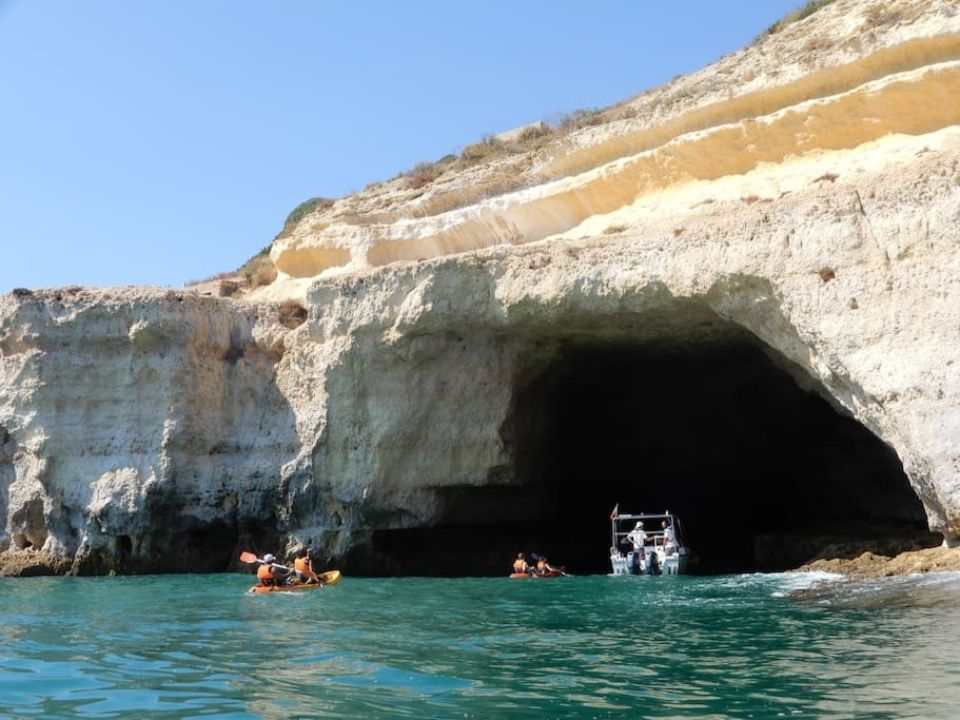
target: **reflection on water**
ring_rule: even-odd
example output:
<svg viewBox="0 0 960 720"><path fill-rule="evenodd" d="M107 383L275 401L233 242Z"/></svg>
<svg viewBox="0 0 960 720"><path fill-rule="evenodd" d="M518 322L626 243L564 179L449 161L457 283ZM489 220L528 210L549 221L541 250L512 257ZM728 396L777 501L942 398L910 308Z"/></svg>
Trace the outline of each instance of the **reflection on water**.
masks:
<svg viewBox="0 0 960 720"><path fill-rule="evenodd" d="M0 712L17 717L361 717L365 718L634 717L667 718L776 717L953 718L960 703L960 668L955 649L960 641L960 574L848 584L826 576L788 575L693 578L576 578L520 583L502 579L347 579L339 586L306 595L245 596L249 578L228 575L84 579L20 579L0 582Z"/></svg>

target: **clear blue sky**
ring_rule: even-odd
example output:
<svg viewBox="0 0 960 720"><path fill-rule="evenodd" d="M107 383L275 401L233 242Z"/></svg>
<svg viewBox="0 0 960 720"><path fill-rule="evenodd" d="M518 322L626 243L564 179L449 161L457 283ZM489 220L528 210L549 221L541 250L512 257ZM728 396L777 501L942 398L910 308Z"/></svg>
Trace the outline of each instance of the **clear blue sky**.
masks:
<svg viewBox="0 0 960 720"><path fill-rule="evenodd" d="M800 0L709 0L651 1L355 2L219 0L0 0L0 292L21 286L154 284L173 285L236 267L269 242L295 204L311 196L338 196L459 148L484 135L581 107L607 105L700 67L745 44Z"/></svg>

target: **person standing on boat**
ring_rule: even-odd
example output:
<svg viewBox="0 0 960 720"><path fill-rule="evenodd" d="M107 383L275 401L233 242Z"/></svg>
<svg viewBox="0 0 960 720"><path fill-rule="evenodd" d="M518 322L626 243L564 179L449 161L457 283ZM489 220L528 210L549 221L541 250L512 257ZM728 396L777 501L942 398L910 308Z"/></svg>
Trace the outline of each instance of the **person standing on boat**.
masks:
<svg viewBox="0 0 960 720"><path fill-rule="evenodd" d="M665 520L662 522L664 549L676 547L676 537L672 522Z"/></svg>
<svg viewBox="0 0 960 720"><path fill-rule="evenodd" d="M631 574L643 574L645 565L646 554L644 548L647 536L643 528L643 521L638 521L633 529L626 537L626 541L632 544L634 553L629 558Z"/></svg>
<svg viewBox="0 0 960 720"><path fill-rule="evenodd" d="M626 540L632 544L635 552L642 553L643 551L647 536L643 528L643 521L638 521L632 531L626 536Z"/></svg>

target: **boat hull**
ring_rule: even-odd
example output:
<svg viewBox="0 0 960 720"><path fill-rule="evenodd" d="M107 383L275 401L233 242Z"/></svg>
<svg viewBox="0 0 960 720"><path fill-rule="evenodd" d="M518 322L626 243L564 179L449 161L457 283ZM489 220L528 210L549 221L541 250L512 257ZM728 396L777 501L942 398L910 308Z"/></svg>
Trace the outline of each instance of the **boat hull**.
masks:
<svg viewBox="0 0 960 720"><path fill-rule="evenodd" d="M337 570L333 570L318 574L321 580L321 584L312 584L300 583L288 585L270 586L256 585L250 588L249 592L257 594L278 593L295 593L311 591L338 584L342 578L342 574Z"/></svg>
<svg viewBox="0 0 960 720"><path fill-rule="evenodd" d="M640 558L633 552L625 554L618 553L611 556L612 575L616 576L639 575L666 575L670 576L685 574L687 562L687 552L676 552L668 555L658 548L656 551L647 551L644 558ZM657 561L652 561L655 556Z"/></svg>

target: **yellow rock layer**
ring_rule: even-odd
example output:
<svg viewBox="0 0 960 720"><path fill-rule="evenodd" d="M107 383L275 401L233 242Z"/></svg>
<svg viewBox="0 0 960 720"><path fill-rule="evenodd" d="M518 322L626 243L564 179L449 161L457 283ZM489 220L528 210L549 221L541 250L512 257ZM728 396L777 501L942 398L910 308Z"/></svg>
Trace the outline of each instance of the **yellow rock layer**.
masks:
<svg viewBox="0 0 960 720"><path fill-rule="evenodd" d="M369 265L378 266L397 261L422 259L505 243L521 244L561 233L593 215L609 213L645 195L682 183L746 173L764 163L781 163L813 151L850 149L892 134L920 135L960 123L960 62L947 62L875 81L845 93L806 102L769 115L682 136L657 149L619 160L587 173L499 199L465 213L463 221L437 233L408 238L386 239L374 243L365 256Z"/></svg>

